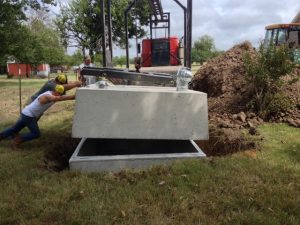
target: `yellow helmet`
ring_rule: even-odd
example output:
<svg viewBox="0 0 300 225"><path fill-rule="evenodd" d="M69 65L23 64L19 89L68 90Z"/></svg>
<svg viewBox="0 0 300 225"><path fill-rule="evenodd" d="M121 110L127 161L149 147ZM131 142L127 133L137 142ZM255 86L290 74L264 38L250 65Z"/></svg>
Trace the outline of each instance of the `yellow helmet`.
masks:
<svg viewBox="0 0 300 225"><path fill-rule="evenodd" d="M59 93L59 94L63 94L64 92L64 86L62 85L56 85L55 87L55 91Z"/></svg>
<svg viewBox="0 0 300 225"><path fill-rule="evenodd" d="M64 74L59 74L56 78L57 81L62 84L66 84L67 82L67 76Z"/></svg>

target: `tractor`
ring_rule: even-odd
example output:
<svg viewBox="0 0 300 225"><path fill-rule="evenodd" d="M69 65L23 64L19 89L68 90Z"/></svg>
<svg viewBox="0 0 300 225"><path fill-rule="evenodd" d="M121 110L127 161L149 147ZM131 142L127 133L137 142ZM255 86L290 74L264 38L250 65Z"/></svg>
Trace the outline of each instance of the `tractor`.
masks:
<svg viewBox="0 0 300 225"><path fill-rule="evenodd" d="M293 57L293 61L297 63L300 63L300 23L290 23L288 24L275 24L266 26L266 32L264 42L264 48L267 48L272 45L277 46L285 45L289 47L291 49Z"/></svg>

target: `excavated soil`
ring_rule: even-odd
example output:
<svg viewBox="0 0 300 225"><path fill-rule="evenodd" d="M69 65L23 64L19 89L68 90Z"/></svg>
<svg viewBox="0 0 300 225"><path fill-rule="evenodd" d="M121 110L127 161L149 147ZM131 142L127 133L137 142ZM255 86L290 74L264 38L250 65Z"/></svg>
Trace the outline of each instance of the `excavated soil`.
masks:
<svg viewBox="0 0 300 225"><path fill-rule="evenodd" d="M223 54L210 60L198 70L194 76L190 85L191 89L207 93L208 99L210 130L210 141L205 141L197 142L208 155L219 155L231 153L238 151L256 148L257 146L244 135L245 131L253 135L258 135L257 126L263 123L266 118L261 118L252 112L247 112L247 104L251 98L253 88L248 84L244 64L244 57L246 53L253 57L257 56L257 51L252 46L250 42L245 42L235 46ZM295 127L300 127L300 81L289 86L283 87L285 92L291 100L293 105L291 109L278 115L267 119L272 122L286 122ZM300 69L298 68L293 72L300 76Z"/></svg>
<svg viewBox="0 0 300 225"><path fill-rule="evenodd" d="M201 140L202 141L196 141L197 145L202 149L207 156L218 156L230 154L241 151L257 149L257 145L256 141L250 139L241 134L240 130L221 128L213 126L210 127L209 136L209 140L205 141Z"/></svg>
<svg viewBox="0 0 300 225"><path fill-rule="evenodd" d="M246 81L245 76L245 70L243 66L243 58L245 53L247 52L251 55L257 55L256 50L252 47L250 43L247 42L237 45L218 57L211 59L202 67L195 74L190 87L191 89L207 93L209 102L209 108L210 112L225 113L223 112L233 113L237 113L243 110L247 101L249 98L249 86Z"/></svg>
<svg viewBox="0 0 300 225"><path fill-rule="evenodd" d="M58 138L53 138L53 141L49 140L48 147L44 154L44 160L41 166L51 171L59 172L69 167L69 160L76 148L80 141L80 139L76 139L68 137L56 137Z"/></svg>

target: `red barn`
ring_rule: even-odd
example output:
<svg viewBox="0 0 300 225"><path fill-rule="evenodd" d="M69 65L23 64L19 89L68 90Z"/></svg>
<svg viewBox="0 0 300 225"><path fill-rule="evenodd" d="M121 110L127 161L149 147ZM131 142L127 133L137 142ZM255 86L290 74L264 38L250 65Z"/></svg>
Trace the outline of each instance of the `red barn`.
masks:
<svg viewBox="0 0 300 225"><path fill-rule="evenodd" d="M16 76L29 77L32 73L34 70L36 73L36 75L41 76L48 76L48 75L50 72L50 68L48 64L42 64L34 68L28 64L9 63L7 63L7 71L8 75Z"/></svg>

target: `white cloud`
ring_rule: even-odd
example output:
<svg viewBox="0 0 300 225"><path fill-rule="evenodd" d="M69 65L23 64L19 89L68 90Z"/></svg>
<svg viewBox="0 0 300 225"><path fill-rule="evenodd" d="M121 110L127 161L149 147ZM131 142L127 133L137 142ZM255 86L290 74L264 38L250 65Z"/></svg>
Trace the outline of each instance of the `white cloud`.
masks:
<svg viewBox="0 0 300 225"><path fill-rule="evenodd" d="M212 0L208 1L204 0L193 0L193 41L206 34L207 34L213 37L217 48L221 50L226 50L236 44L248 40L252 42L256 46L264 36L265 30L265 26L274 23L289 23L300 9L299 0L242 0ZM183 37L183 10L172 0L161 0L165 12L171 12L171 35L175 35L179 37ZM125 54L125 50L115 50L115 55ZM129 50L132 57L135 51L134 46ZM179 0L184 5L186 5L186 0ZM68 0L59 0L65 4Z"/></svg>
<svg viewBox="0 0 300 225"><path fill-rule="evenodd" d="M193 41L194 41L203 35L208 34L214 38L217 49L226 50L236 44L248 40L257 46L260 40L263 39L266 25L277 23L289 23L300 9L300 5L298 0L287 0L283 1L273 0L243 0L213 0L209 1L199 0L193 0ZM171 29L173 34L181 34L182 28L179 28L179 24L182 27L178 7L168 1L162 1L163 6L171 11L171 18L176 17L176 26L172 22Z"/></svg>

